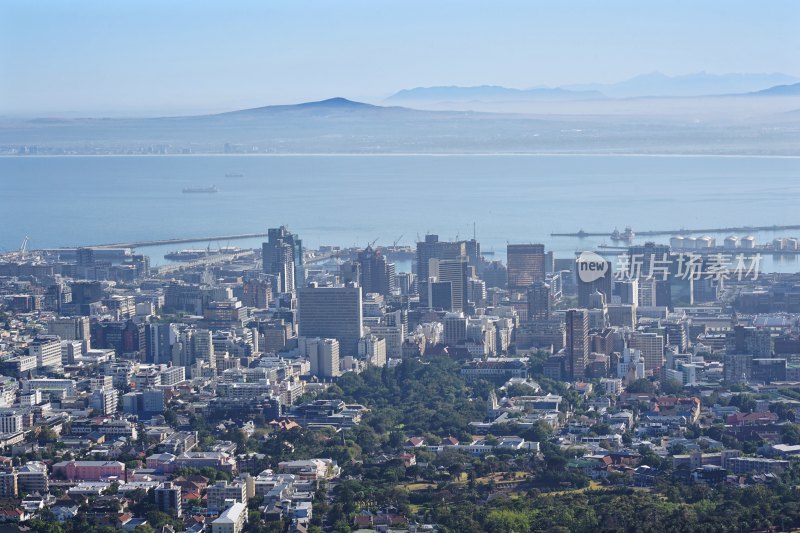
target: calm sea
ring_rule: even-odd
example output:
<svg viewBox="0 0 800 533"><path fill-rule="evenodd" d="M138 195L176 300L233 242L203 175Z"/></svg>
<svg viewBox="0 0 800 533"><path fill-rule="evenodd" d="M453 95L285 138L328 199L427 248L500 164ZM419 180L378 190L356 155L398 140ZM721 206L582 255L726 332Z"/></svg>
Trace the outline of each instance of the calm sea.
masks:
<svg viewBox="0 0 800 533"><path fill-rule="evenodd" d="M31 248L99 244L126 241L263 232L268 228L285 223L311 247L326 244L362 246L377 239L378 244L412 244L427 232L438 233L442 239L472 237L474 226L482 247L502 259L506 243L543 242L561 258L611 240L603 239L550 238L550 232L605 231L631 226L635 230L785 224L800 224L797 201L800 196L800 159L764 157L598 156L487 155L307 156L230 156L0 157L2 192L0 249L16 249L27 234ZM800 262L795 257L764 260L767 271L800 271ZM210 245L202 241L195 244L140 249L160 263L166 250ZM216 185L218 194L182 194L182 188ZM766 242L777 236L800 235L800 231L757 233L757 242ZM260 239L230 243L245 247L258 246ZM654 240L668 243L668 235ZM211 243L212 248L229 243Z"/></svg>

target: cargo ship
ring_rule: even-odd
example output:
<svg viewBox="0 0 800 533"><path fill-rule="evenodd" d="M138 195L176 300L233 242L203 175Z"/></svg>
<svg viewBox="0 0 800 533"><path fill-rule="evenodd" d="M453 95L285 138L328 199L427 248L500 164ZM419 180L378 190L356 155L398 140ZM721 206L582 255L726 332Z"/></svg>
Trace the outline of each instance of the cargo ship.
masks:
<svg viewBox="0 0 800 533"><path fill-rule="evenodd" d="M183 188L182 193L217 193L218 189L213 185L209 187L189 187Z"/></svg>

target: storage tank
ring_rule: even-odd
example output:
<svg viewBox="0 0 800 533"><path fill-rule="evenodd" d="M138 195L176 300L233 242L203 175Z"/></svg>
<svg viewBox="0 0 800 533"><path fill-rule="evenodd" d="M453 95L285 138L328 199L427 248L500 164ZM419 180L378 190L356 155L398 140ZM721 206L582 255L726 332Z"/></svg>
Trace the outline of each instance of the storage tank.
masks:
<svg viewBox="0 0 800 533"><path fill-rule="evenodd" d="M710 236L706 235L698 238L697 241L697 248L702 249L715 247L715 239Z"/></svg>
<svg viewBox="0 0 800 533"><path fill-rule="evenodd" d="M686 237L685 242L685 248L688 249L696 249L697 247L697 238L692 236L688 237Z"/></svg>
<svg viewBox="0 0 800 533"><path fill-rule="evenodd" d="M751 235L742 238L740 242L740 247L744 249L753 249L755 246L755 237Z"/></svg>
<svg viewBox="0 0 800 533"><path fill-rule="evenodd" d="M732 235L727 237L724 240L724 248L727 249L733 249L738 248L739 244L739 240L737 236Z"/></svg>
<svg viewBox="0 0 800 533"><path fill-rule="evenodd" d="M670 239L670 244L671 248L677 250L681 250L685 248L685 238L681 236L675 236Z"/></svg>

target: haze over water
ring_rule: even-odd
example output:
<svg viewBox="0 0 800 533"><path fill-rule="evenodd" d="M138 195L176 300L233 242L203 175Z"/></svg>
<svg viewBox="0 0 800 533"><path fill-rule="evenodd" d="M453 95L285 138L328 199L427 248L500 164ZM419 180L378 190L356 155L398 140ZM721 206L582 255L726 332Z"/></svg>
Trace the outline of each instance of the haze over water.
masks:
<svg viewBox="0 0 800 533"><path fill-rule="evenodd" d="M609 231L630 225L634 231L800 223L795 204L800 192L800 158L749 157L476 155L310 156L182 156L58 157L0 157L4 201L0 214L0 249L16 249L26 234L33 248L265 232L267 228L286 223L311 248L321 245L362 246L378 238L378 244L390 245L399 237L399 244L411 245L427 232L438 233L442 239L471 238L474 221L483 250L497 250L496 258L503 259L506 242L543 242L561 258L602 243L615 244L609 239L552 238L550 232ZM794 256L775 260L765 256L763 271L796 271L799 263ZM138 249L161 264L165 251L209 245L202 243ZM218 194L183 194L182 188L213 185L219 189ZM211 246L257 247L262 239L210 243ZM758 243L769 242L773 237L799 235L800 231L756 233ZM653 239L667 243L669 235ZM720 241L727 233L713 234ZM224 177L239 172L243 177Z"/></svg>

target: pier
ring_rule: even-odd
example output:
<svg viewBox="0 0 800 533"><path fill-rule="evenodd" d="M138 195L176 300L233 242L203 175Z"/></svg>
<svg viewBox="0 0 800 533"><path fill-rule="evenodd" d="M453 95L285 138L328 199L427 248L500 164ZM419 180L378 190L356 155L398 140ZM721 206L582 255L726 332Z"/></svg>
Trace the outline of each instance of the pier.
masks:
<svg viewBox="0 0 800 533"><path fill-rule="evenodd" d="M673 235L678 236L695 234L714 233L747 233L763 231L771 231L800 230L800 225L773 225L769 226L747 226L695 229L686 229L686 228L667 230L656 230L642 231L634 232L638 236L656 236ZM592 237L611 237L613 232L604 232L600 233L590 232L586 232L582 229L577 232L567 233L551 233L550 236L555 237L575 237L579 238Z"/></svg>
<svg viewBox="0 0 800 533"><path fill-rule="evenodd" d="M87 248L131 248L177 244L184 244L200 242L239 240L254 238L268 237L268 233L251 233L247 234L243 234L219 236L190 238L180 238L156 240L148 240L107 244L80 246Z"/></svg>

